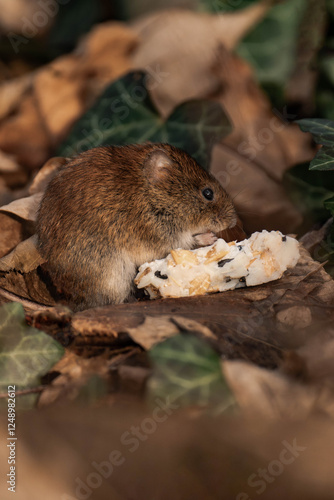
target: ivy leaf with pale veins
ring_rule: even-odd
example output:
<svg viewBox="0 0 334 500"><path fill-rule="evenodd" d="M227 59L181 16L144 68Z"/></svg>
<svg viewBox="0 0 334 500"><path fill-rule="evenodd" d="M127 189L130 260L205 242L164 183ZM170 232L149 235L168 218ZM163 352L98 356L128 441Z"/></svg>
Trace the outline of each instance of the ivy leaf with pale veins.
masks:
<svg viewBox="0 0 334 500"><path fill-rule="evenodd" d="M168 143L184 150L196 159L201 166L208 169L210 152L212 145L230 132L232 128L231 124L220 104L210 101L191 101L183 103L176 108L166 120L161 117L151 100L146 83L146 76L144 72L135 71L129 73L111 84L92 107L76 122L68 137L56 153L62 156L72 156L88 149L103 145L122 145L134 143L155 142Z"/></svg>
<svg viewBox="0 0 334 500"><path fill-rule="evenodd" d="M24 311L22 305L17 303L10 303L0 307L0 391L7 391L8 385L16 385L16 390L33 387L38 384L42 375L46 374L55 363L62 357L64 350L62 346L50 336L41 331L26 325Z"/></svg>
<svg viewBox="0 0 334 500"><path fill-rule="evenodd" d="M307 118L305 119L301 119L296 121L300 127L303 132L309 132L312 134L313 138L316 143L328 146L334 146L334 122L330 120L326 119L314 118Z"/></svg>
<svg viewBox="0 0 334 500"><path fill-rule="evenodd" d="M333 197L329 199L324 202L325 207L330 211L331 211L333 218L334 216L334 197Z"/></svg>
<svg viewBox="0 0 334 500"><path fill-rule="evenodd" d="M334 147L331 147L323 146L318 152L312 161L311 161L309 169L312 170L334 170Z"/></svg>
<svg viewBox="0 0 334 500"><path fill-rule="evenodd" d="M276 87L278 90L285 86L294 68L296 63L295 51L297 50L298 36L298 27L305 8L305 4L304 0L292 0L280 2L279 0L274 0L264 19L255 26L243 39L240 43L237 49L237 53L244 59L249 62L254 69L257 79L264 85L269 84L269 88ZM241 1L232 2L230 0L225 3L239 7ZM248 3L257 3L253 1ZM266 40L265 44L262 40Z"/></svg>
<svg viewBox="0 0 334 500"><path fill-rule="evenodd" d="M312 170L334 170L334 122L327 119L302 119L297 121L302 131L311 133L315 142L323 145L311 162L309 169Z"/></svg>
<svg viewBox="0 0 334 500"><path fill-rule="evenodd" d="M168 339L152 348L149 353L154 365L153 374L148 383L149 398L153 400L157 397L165 398L174 405L183 406L196 404L201 406L218 405L223 409L230 407L234 402L232 394L222 374L219 355L206 343L197 337L187 334L181 334Z"/></svg>
<svg viewBox="0 0 334 500"><path fill-rule="evenodd" d="M297 121L302 131L309 132L313 135L314 141L323 145L310 163L309 170L314 171L319 174L324 171L334 170L334 122L328 119L302 119ZM331 274L333 273L334 239L334 229L333 225L325 244L323 241L322 247L325 248L325 258L328 262L325 269ZM333 176L326 173L326 177L319 187L315 187L314 191L317 195L322 194L332 195L334 193L326 192L327 189L334 190L333 180ZM323 199L323 206L334 215L334 196L327 199ZM322 260L318 251L318 260Z"/></svg>

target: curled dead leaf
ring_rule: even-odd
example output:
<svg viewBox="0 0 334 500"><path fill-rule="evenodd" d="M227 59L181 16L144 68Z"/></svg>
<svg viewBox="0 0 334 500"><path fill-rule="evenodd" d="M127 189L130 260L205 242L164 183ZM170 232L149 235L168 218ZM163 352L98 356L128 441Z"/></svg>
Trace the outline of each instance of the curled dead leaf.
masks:
<svg viewBox="0 0 334 500"><path fill-rule="evenodd" d="M238 213L242 219L246 233L250 233L265 228L269 230L280 230L285 234L293 231L302 221L302 216L289 199L282 185L277 181L268 176L255 162L251 162L239 155L230 148L223 145L217 145L213 147L212 155L211 172L220 182L232 197Z"/></svg>
<svg viewBox="0 0 334 500"><path fill-rule="evenodd" d="M34 178L30 186L29 190L29 194L32 195L39 193L43 193L45 190L48 184L56 173L68 162L67 158L58 157L50 158L38 172Z"/></svg>
<svg viewBox="0 0 334 500"><path fill-rule="evenodd" d="M310 416L314 412L321 412L333 418L334 414L334 409L333 400L328 390L324 388L319 395L319 387L313 386L306 386L290 380L286 377L279 373L267 370L242 361L226 361L222 363L222 371L229 385L233 391L238 404L245 415L255 418L274 419L303 420Z"/></svg>
<svg viewBox="0 0 334 500"><path fill-rule="evenodd" d="M218 51L213 71L221 83L221 88L212 97L220 102L232 121L234 127L231 134L223 139L223 143L249 162L254 162L257 168L266 172L269 177L280 182L285 171L293 165L311 160L315 153L310 135L301 132L298 126L289 122L293 117L287 114L285 109L281 111L273 108L268 97L259 86L252 69L248 63L229 51L222 45Z"/></svg>
<svg viewBox="0 0 334 500"><path fill-rule="evenodd" d="M31 196L15 200L9 204L4 206L0 208L1 212L6 212L11 213L24 220L30 221L34 221L36 220L38 208L43 195L43 193L36 193Z"/></svg>
<svg viewBox="0 0 334 500"><path fill-rule="evenodd" d="M130 54L137 42L137 34L123 23L112 22L100 25L94 28L79 45L74 53L58 58L24 79L10 81L0 88L0 100L6 101L7 96L11 96L10 104L0 109L1 122L0 127L0 147L4 152L15 155L18 162L29 170L33 170L41 166L64 138L74 122L92 103L110 81L120 76L131 68Z"/></svg>
<svg viewBox="0 0 334 500"><path fill-rule="evenodd" d="M10 155L3 153L5 152L0 151L0 172L2 175L8 173L15 173L19 172L21 168L19 164L17 162L14 155Z"/></svg>
<svg viewBox="0 0 334 500"><path fill-rule="evenodd" d="M153 317L147 316L142 324L134 328L129 328L128 331L129 334L133 340L144 348L148 350L155 345L179 333L179 328L170 320L171 318L167 316L163 316Z"/></svg>
<svg viewBox="0 0 334 500"><path fill-rule="evenodd" d="M35 235L20 243L8 254L0 260L0 288L9 294L0 292L0 296L10 301L22 302L23 306L29 309L38 309L44 306L55 305L55 290L47 275L42 272L39 266L45 261L40 255L36 247L36 237Z"/></svg>
<svg viewBox="0 0 334 500"><path fill-rule="evenodd" d="M2 82L0 86L0 119L2 119L15 110L24 94L29 90L32 84L34 78L34 74L33 72L26 75L7 81Z"/></svg>
<svg viewBox="0 0 334 500"><path fill-rule="evenodd" d="M18 162L29 170L32 170L42 165L49 156L50 146L50 139L37 111L34 97L31 90L22 99L19 95L15 113L7 115L0 123L0 149L9 154L15 154Z"/></svg>
<svg viewBox="0 0 334 500"><path fill-rule="evenodd" d="M38 251L36 246L37 242L36 234L28 239L21 242L17 245L13 251L0 259L0 271L7 272L14 271L12 270L18 271L21 273L28 273L34 270L45 261L41 256Z"/></svg>
<svg viewBox="0 0 334 500"><path fill-rule="evenodd" d="M108 374L108 363L107 359L98 357L86 359L70 351L66 351L65 355L53 366L52 371L59 374L52 382L42 393L38 402L38 407L41 408L52 404L61 398L65 398L70 401L76 399L81 389L93 374L104 377Z"/></svg>
<svg viewBox="0 0 334 500"><path fill-rule="evenodd" d="M22 226L21 222L10 216L10 214L2 213L0 211L0 258L7 254L15 248L22 240Z"/></svg>
<svg viewBox="0 0 334 500"><path fill-rule="evenodd" d="M217 90L220 84L219 78L212 73L212 67L216 60L217 51L220 45L224 45L229 50L233 49L240 40L265 14L269 7L268 2L258 2L245 9L232 13L225 13L218 15L194 12L188 10L174 9L151 14L140 19L132 24L133 29L138 33L141 41L133 56L133 64L135 68L146 68L151 76L151 88L153 98L160 112L166 117L180 102L210 95Z"/></svg>

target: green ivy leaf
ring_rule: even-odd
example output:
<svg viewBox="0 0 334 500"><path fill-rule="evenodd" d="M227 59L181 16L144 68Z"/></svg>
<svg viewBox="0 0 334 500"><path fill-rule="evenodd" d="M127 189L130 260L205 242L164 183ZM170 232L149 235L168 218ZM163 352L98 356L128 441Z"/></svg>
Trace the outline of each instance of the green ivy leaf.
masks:
<svg viewBox="0 0 334 500"><path fill-rule="evenodd" d="M26 325L24 311L22 305L17 303L10 303L0 307L0 391L7 391L8 385L15 385L17 389L23 389L33 387L39 383L41 376L47 373L50 369L62 356L64 352L63 348L59 343L43 332Z"/></svg>
<svg viewBox="0 0 334 500"><path fill-rule="evenodd" d="M327 119L303 119L295 121L300 127L302 131L311 133L315 142L323 145L311 162L309 168L311 170L334 170L334 122Z"/></svg>
<svg viewBox="0 0 334 500"><path fill-rule="evenodd" d="M331 147L323 146L318 152L314 158L311 162L309 168L311 170L334 170L334 147Z"/></svg>
<svg viewBox="0 0 334 500"><path fill-rule="evenodd" d="M334 217L334 197L333 197L329 199L324 202L325 207L330 211L333 217Z"/></svg>
<svg viewBox="0 0 334 500"><path fill-rule="evenodd" d="M312 118L307 118L295 121L297 122L302 131L311 133L315 142L319 144L325 145L330 147L334 147L334 122L328 119Z"/></svg>
<svg viewBox="0 0 334 500"><path fill-rule="evenodd" d="M305 219L308 223L314 217L324 223L328 217L328 212L324 214L322 208L329 210L334 216L334 199L333 195L334 187L334 179L333 175L328 175L327 171L334 170L334 122L328 119L313 119L302 119L297 121L302 131L311 133L316 143L323 145L311 162L308 171L303 171L303 165L298 166L291 170L286 177L290 182L294 198L299 198L299 203L307 210L312 210ZM321 242L314 250L314 257L322 262L327 261L325 269L333 276L334 270L334 225L332 228L325 242ZM293 177L293 170L297 172L297 177ZM300 166L303 172L298 172ZM322 174L323 170L327 174ZM311 176L315 176L311 180Z"/></svg>
<svg viewBox="0 0 334 500"><path fill-rule="evenodd" d="M192 404L206 406L219 403L226 410L234 401L232 394L223 377L218 354L208 345L203 341L194 336L187 334L181 334L168 339L152 348L149 354L154 364L154 372L148 383L149 398L162 397L181 406Z"/></svg>
<svg viewBox="0 0 334 500"><path fill-rule="evenodd" d="M228 118L219 104L209 101L189 101L178 106L166 120L162 119L153 104L146 86L146 73L136 71L128 74L111 84L92 107L75 124L68 138L61 146L57 153L62 156L72 156L93 147L104 145L122 145L149 141L154 142L166 142L183 149L195 158L204 168L208 168L210 151L213 144L231 131L231 125Z"/></svg>
<svg viewBox="0 0 334 500"><path fill-rule="evenodd" d="M291 0L280 2L275 2L262 21L255 25L240 43L237 49L238 54L244 59L250 63L255 72L258 81L264 86L276 94L281 93L290 76L295 64L295 56L300 20L306 4L305 0ZM259 0L200 0L200 4L204 9L214 13L228 11L230 12L245 8Z"/></svg>
<svg viewBox="0 0 334 500"><path fill-rule="evenodd" d="M262 22L255 26L253 30L242 40L237 50L238 54L249 62L254 69L258 80L263 84L271 83L280 87L288 81L295 64L295 50L297 42L299 24L305 5L304 0L289 0L289 2L283 2L272 7L268 12ZM266 43L262 42L266 39Z"/></svg>
<svg viewBox="0 0 334 500"><path fill-rule="evenodd" d="M304 220L302 225L299 229L300 234L303 234L310 230L314 224L324 224L328 219L328 212L323 203L334 194L334 176L329 176L327 171L313 170L309 170L308 165L305 163L296 166L288 170L285 174L283 180L283 184L290 196L293 202L298 208L303 215Z"/></svg>

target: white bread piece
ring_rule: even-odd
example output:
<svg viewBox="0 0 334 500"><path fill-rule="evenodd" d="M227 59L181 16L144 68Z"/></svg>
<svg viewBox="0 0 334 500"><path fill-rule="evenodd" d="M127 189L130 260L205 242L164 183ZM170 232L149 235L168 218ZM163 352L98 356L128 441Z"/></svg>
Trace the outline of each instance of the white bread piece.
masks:
<svg viewBox="0 0 334 500"><path fill-rule="evenodd" d="M207 294L262 284L280 278L287 269L295 266L299 258L299 245L297 240L291 237L285 236L279 231L265 231L253 233L250 238L239 242L226 243L224 239L218 239L213 245L192 250L175 249L164 259L158 260L141 265L134 281L138 288L144 288L148 293L151 299L162 297L180 297Z"/></svg>

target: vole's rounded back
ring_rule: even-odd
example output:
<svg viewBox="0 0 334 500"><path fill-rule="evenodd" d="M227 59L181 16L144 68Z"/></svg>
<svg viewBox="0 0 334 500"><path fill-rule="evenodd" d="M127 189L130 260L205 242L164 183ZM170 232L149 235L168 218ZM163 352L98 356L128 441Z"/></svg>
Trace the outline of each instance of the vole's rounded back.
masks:
<svg viewBox="0 0 334 500"><path fill-rule="evenodd" d="M215 233L235 224L236 216L231 200L215 178L204 170L185 152L167 144L146 144L142 145L116 146L95 148L81 154L65 165L48 185L40 206L37 221L37 230L40 252L47 259L50 273L54 281L65 293L76 308L123 302L130 295L137 266L147 261L162 258L173 248L191 248L197 244L213 244Z"/></svg>

